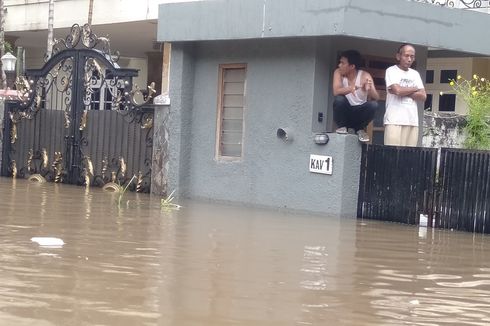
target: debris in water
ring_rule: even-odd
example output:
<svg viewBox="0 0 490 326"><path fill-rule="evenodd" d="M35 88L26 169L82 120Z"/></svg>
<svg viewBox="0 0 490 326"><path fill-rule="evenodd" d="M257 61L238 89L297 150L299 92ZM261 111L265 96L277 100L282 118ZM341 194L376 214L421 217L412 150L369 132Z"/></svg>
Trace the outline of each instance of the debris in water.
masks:
<svg viewBox="0 0 490 326"><path fill-rule="evenodd" d="M65 244L63 240L59 238L51 237L32 237L30 241L38 243L40 246L45 247L56 248L60 248Z"/></svg>

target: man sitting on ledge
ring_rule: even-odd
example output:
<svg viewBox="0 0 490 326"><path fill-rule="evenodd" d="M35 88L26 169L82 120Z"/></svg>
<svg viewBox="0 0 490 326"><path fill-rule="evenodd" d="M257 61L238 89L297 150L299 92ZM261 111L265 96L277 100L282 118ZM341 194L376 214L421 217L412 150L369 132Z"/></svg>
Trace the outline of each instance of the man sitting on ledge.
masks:
<svg viewBox="0 0 490 326"><path fill-rule="evenodd" d="M370 142L369 137L365 131L366 126L373 120L378 104L379 95L373 83L373 79L368 72L358 69L361 64L361 56L359 52L355 50L348 50L341 53L338 66L333 75L333 93L335 97L333 106L334 112L334 120L338 128L336 132L340 134L347 134L349 129L354 129L359 138L359 142Z"/></svg>

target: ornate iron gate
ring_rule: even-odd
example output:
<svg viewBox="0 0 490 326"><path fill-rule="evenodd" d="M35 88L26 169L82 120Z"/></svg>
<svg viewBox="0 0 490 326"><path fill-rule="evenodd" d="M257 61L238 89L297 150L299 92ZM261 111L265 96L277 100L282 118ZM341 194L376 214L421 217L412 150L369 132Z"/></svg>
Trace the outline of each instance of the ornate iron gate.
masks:
<svg viewBox="0 0 490 326"><path fill-rule="evenodd" d="M25 178L44 178L49 181L102 186L108 183L124 185L135 176L136 181L130 187L139 192L149 192L150 186L153 126L153 109L145 106L154 93L153 87L149 86L145 92L133 88L132 78L138 75L136 70L119 68L117 61L118 55L111 55L108 38L100 38L91 32L90 25L74 25L66 38L56 41L52 56L40 70L27 70L26 77L18 78L16 84L20 99L6 104L5 129L2 175Z"/></svg>

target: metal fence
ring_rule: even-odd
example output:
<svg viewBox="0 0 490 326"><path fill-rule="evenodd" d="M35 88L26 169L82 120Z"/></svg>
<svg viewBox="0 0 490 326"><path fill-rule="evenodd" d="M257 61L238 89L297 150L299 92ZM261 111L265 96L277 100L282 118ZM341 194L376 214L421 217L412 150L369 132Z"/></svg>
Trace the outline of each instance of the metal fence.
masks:
<svg viewBox="0 0 490 326"><path fill-rule="evenodd" d="M437 160L437 149L425 148L399 147L376 145L366 145L363 149L358 207L358 217L365 218L399 222L410 224L419 224L419 214L423 213L432 215L432 206L435 182L435 175Z"/></svg>
<svg viewBox="0 0 490 326"><path fill-rule="evenodd" d="M490 152L461 150L455 149L441 149L438 181L438 191L436 205L437 216L435 225L439 227L481 233L490 233Z"/></svg>
<svg viewBox="0 0 490 326"><path fill-rule="evenodd" d="M446 149L398 147L377 145L365 145L363 149L358 206L358 217L411 224L419 224L421 216L426 217L428 226L480 233L490 233L490 152L453 149Z"/></svg>

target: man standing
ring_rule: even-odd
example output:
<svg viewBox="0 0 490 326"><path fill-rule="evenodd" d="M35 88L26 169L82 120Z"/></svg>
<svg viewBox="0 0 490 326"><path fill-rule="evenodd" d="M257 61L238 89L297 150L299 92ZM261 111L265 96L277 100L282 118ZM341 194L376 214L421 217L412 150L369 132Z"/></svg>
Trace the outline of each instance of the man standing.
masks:
<svg viewBox="0 0 490 326"><path fill-rule="evenodd" d="M333 106L334 110L334 120L338 128L336 132L340 134L347 134L350 127L357 133L360 142L369 142L369 137L364 129L373 119L378 106L377 101L379 97L370 74L359 69L361 62L361 57L359 52L355 50L348 50L341 53L338 66L333 75L333 94L335 98Z"/></svg>
<svg viewBox="0 0 490 326"><path fill-rule="evenodd" d="M409 44L402 44L399 48L396 57L398 64L390 67L386 70L385 80L387 89L386 104L386 110L384 118L385 131L384 136L384 144L396 146L416 146L418 141L418 135L419 123L417 102L424 102L426 98L426 94L422 80L419 73L411 67L415 59L415 50L413 46Z"/></svg>

